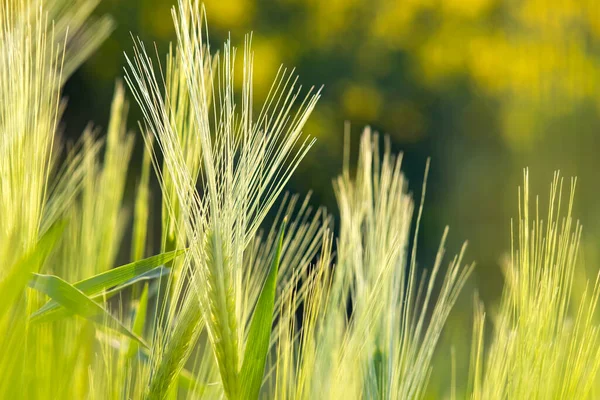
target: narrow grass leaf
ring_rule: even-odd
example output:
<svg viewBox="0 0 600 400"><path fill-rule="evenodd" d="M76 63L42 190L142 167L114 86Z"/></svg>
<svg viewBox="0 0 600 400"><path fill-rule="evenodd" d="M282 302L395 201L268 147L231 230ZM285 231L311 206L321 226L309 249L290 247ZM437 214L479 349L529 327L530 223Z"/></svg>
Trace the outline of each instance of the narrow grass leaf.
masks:
<svg viewBox="0 0 600 400"><path fill-rule="evenodd" d="M88 296L96 298L98 294L108 294L103 292L113 288L110 292L116 292L141 280L152 279L143 275L170 261L185 252L185 250L177 250L159 254L148 258L124 265L75 283L73 286ZM57 301L51 300L34 313L31 318L36 320L41 318L47 313L60 307ZM160 270L161 275L165 272Z"/></svg>
<svg viewBox="0 0 600 400"><path fill-rule="evenodd" d="M115 294L135 284L155 279L159 279L166 276L170 273L171 269L163 266L160 266L129 280L124 283L113 288L105 292L102 292L93 296L94 299L102 297L106 298L110 298Z"/></svg>
<svg viewBox="0 0 600 400"><path fill-rule="evenodd" d="M80 290L58 277L53 275L34 274L34 279L30 281L29 286L33 289L37 290L45 294L73 313L91 321L115 330L124 335L136 341L143 346L147 347L142 338L132 332L106 310L87 296Z"/></svg>
<svg viewBox="0 0 600 400"><path fill-rule="evenodd" d="M145 273L153 269L170 261L185 252L185 250L176 250L155 255L151 257L118 267L79 282L75 283L74 286L83 292L89 295L93 295L115 286L120 285Z"/></svg>
<svg viewBox="0 0 600 400"><path fill-rule="evenodd" d="M107 291L88 296L95 301L106 301L123 290L135 284L163 277L170 273L170 268L159 266L128 281ZM36 323L45 323L53 321L73 315L69 310L61 306L56 301L51 301L54 306L52 308L45 310L40 309L31 315L30 321Z"/></svg>
<svg viewBox="0 0 600 400"><path fill-rule="evenodd" d="M270 270L258 300L256 306L252 319L248 335L241 372L242 382L242 398L247 399L257 399L258 397L263 378L267 355L268 353L274 306L276 289L277 277L283 243L284 234L287 218L285 218L279 233L279 241Z"/></svg>

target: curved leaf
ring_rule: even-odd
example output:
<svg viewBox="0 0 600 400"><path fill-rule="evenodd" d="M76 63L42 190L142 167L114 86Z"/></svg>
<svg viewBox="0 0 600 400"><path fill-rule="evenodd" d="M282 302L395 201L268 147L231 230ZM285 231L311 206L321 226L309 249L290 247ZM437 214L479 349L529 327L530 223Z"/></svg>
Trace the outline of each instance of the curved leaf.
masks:
<svg viewBox="0 0 600 400"><path fill-rule="evenodd" d="M143 346L147 347L142 338L132 332L106 310L87 296L80 290L58 277L53 275L34 274L34 279L30 281L29 286L45 294L71 312L87 319L91 321L115 330L136 341Z"/></svg>
<svg viewBox="0 0 600 400"><path fill-rule="evenodd" d="M86 295L95 299L104 294L109 295L103 292L113 288L109 293L114 294L114 292L121 290L130 285L141 280L150 279L146 276L144 279L144 274L148 274L152 270L170 261L185 252L185 250L177 250L159 254L148 258L118 267L78 282L72 285ZM52 319L48 314L49 312L61 308L57 301L51 300L30 316L33 321L40 322L55 319L56 315ZM61 312L61 316L66 315Z"/></svg>
<svg viewBox="0 0 600 400"><path fill-rule="evenodd" d="M105 301L124 289L137 283L153 279L160 278L169 274L170 270L171 269L161 266L140 275L137 277L129 280L121 285L107 291L98 293L94 295L88 296L95 301ZM52 300L53 307L48 309L41 308L30 316L30 321L34 323L44 323L53 321L73 315L73 313L59 304Z"/></svg>

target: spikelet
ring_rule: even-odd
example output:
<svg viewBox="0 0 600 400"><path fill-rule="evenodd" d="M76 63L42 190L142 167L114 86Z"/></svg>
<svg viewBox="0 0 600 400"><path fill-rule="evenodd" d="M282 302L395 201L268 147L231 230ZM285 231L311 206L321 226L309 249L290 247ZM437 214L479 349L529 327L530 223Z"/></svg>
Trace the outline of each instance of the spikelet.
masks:
<svg viewBox="0 0 600 400"><path fill-rule="evenodd" d="M524 174L524 187L519 192L519 218L516 234L512 236L511 256L505 267L506 283L498 313L493 320L493 335L487 351L482 344L483 320L478 318L475 338L478 342L473 351L475 355L471 374L473 383L471 397L475 399L526 398L592 398L600 361L600 340L594 315L600 294L598 279L592 287L586 288L579 304L572 304L573 277L578 265L578 253L582 229L580 224L573 219L572 211L576 180L572 179L565 215L563 216L562 178L556 173L550 189L547 217L546 221L541 220L539 201L536 197L534 213L531 217L528 175L527 169Z"/></svg>
<svg viewBox="0 0 600 400"><path fill-rule="evenodd" d="M418 398L422 395L427 383L434 350L449 313L472 268L461 266L465 247L450 263L442 280L442 286L437 299L433 302L433 288L441 268L447 229L444 233L433 268L428 278L418 279L415 248L408 252L409 232L414 208L412 199L406 192L406 183L400 171L401 158L392 157L388 138L382 156L378 147L379 138L366 128L361 139L359 159L355 181L350 178L348 162L335 184L342 222L337 272L345 278L336 277L336 284L343 289L335 296L343 298L345 292L349 295L353 309L351 319L342 339L338 374L345 396L355 396L401 398ZM422 211L422 199L417 219L416 236ZM332 392L333 397L338 395L335 388Z"/></svg>
<svg viewBox="0 0 600 400"><path fill-rule="evenodd" d="M409 252L408 247L413 208L413 201L406 191L406 183L400 171L400 159L393 157L388 140L382 157L378 147L378 137L367 128L362 135L356 177L351 177L347 149L342 175L335 180L334 186L341 214L340 234L336 265L332 268L332 239L324 240L321 260L294 284L284 290L279 308L276 338L273 348L276 359L268 377L270 397L279 399L298 398L418 398L423 395L431 368L431 362L437 342L449 313L472 268L460 266L464 250L452 260L443 278L439 295L434 299L433 288L440 272L446 231L429 279L418 280L415 249ZM299 313L302 322L295 321Z"/></svg>
<svg viewBox="0 0 600 400"><path fill-rule="evenodd" d="M163 180L175 195L170 197L167 209L182 221L178 235L184 235L189 255L180 275L189 277L193 290L188 290L184 285L176 284L174 296L185 303L188 295L195 296L203 316L225 393L230 398L238 398L240 387L238 373L242 363L241 354L245 327L239 320L237 275L247 267L244 258L245 249L255 237L261 223L293 171L312 144L312 140L302 138L302 127L320 95L311 91L299 102L300 90L293 75L282 69L277 75L271 92L258 116L253 115L252 80L253 58L250 48L251 36L247 37L244 53L243 85L240 108L234 90L234 70L235 50L227 41L220 56L213 60L208 42L204 38L204 16L197 1L182 1L173 13L178 40L176 55L180 58L178 69L184 79L170 77L168 81L185 85L187 107L194 120L184 127L172 118L172 105L178 99L170 97L169 86L164 96L153 66L142 43L136 43L135 59L128 59L127 81L143 111L145 124L154 135L164 158ZM201 150L191 156L199 158L199 171L194 170L194 162L190 162L182 143L182 129L191 129L190 137L198 138ZM169 357L163 350L189 344L173 344L167 332L156 354L156 360ZM171 308L165 321L178 321L175 310ZM291 113L294 106L300 109L295 113ZM157 369L165 368L156 362ZM160 376L174 376L162 372ZM182 363L174 363L175 368Z"/></svg>
<svg viewBox="0 0 600 400"><path fill-rule="evenodd" d="M43 233L53 221L45 215L44 204L48 199L51 173L57 166L55 155L60 151L55 146L57 123L61 113L60 100L60 89L66 78L101 43L112 29L112 20L107 17L101 17L90 24L90 15L99 0L83 0L79 1L59 0L49 2L16 0L3 2L0 6L0 18L2 25L0 32L0 93L2 97L0 104L0 150L3 162L0 168L3 214L1 231L21 237L10 239L17 242L9 246L12 254L16 248L28 248L37 238L38 233ZM56 197L62 195L71 196L72 192L53 192ZM55 218L58 212L46 215ZM8 253L2 260L9 260ZM54 205L62 203L57 200Z"/></svg>
<svg viewBox="0 0 600 400"><path fill-rule="evenodd" d="M326 332L322 332L327 316L327 308L331 286L333 250L333 236L331 232L331 222L325 219L321 225L319 257L315 265L310 268L302 270L288 284L284 286L277 307L277 321L274 331L274 340L272 344L272 350L275 355L274 360L266 378L268 383L269 398L286 399L299 399L310 398L314 380L323 379L317 374L321 371L315 369L323 363L317 362L317 358L328 357L329 353L319 353L323 344L320 340ZM302 315L302 322L297 322L297 315L300 311Z"/></svg>
<svg viewBox="0 0 600 400"><path fill-rule="evenodd" d="M460 266L464 250L452 260L443 279L439 296L434 300L433 287L441 268L443 250L441 246L429 279L418 280L415 249L410 253L408 249L410 227L412 222L413 201L406 191L406 183L400 171L400 160L392 156L388 140L382 157L378 147L378 137L367 128L362 135L356 177L351 177L347 147L343 173L334 183L341 216L340 236L336 264L332 271L331 239L324 241L321 261L300 279L301 286L291 285L283 293L279 308L273 375L268 377L272 397L281 399L294 398L417 398L423 395L431 367L432 356L446 319L472 268ZM302 316L301 322L295 322L299 312Z"/></svg>
<svg viewBox="0 0 600 400"><path fill-rule="evenodd" d="M0 133L0 189L2 214L0 231L5 234L10 252L2 252L3 264L11 264L10 254L16 250L22 252L31 248L37 239L51 166L51 158L59 110L61 72L63 48L55 43L52 31L47 30L47 17L43 10L23 1L4 2L0 6L0 19L2 23L0 30Z"/></svg>
<svg viewBox="0 0 600 400"><path fill-rule="evenodd" d="M70 259L61 259L60 238L64 233L64 222L57 222L71 211L87 174L86 158L97 154L99 146L95 144L86 149L78 145L68 156L67 163L60 165L61 143L57 135L57 125L63 108L60 99L61 88L67 77L98 45L111 29L110 19L103 17L88 26L89 16L98 2L94 0L57 0L53 1L5 0L0 2L0 254L0 290L2 297L0 316L0 366L5 373L0 380L0 397L55 398L76 398L87 390L78 385L66 385L60 383L87 376L89 364L80 363L78 358L94 345L82 339L90 337L78 325L62 323L51 326L31 326L27 316L45 299L25 287L32 271L50 271L50 264L61 266L53 269L62 271L65 265L73 266ZM49 255L53 263L44 263Z"/></svg>

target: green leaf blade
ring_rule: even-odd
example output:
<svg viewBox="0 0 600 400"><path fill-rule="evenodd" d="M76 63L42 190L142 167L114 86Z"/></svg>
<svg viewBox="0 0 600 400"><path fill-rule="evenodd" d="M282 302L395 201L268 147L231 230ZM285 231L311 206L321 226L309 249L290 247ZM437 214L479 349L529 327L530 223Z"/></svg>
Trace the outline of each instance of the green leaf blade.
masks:
<svg viewBox="0 0 600 400"><path fill-rule="evenodd" d="M105 301L112 297L126 288L138 283L163 277L170 273L170 269L160 266L128 281L108 291L89 296L93 301ZM30 322L35 323L45 323L50 322L73 315L73 313L59 304L51 300L53 307L48 309L41 308L30 316Z"/></svg>
<svg viewBox="0 0 600 400"><path fill-rule="evenodd" d="M242 398L248 400L257 399L261 388L269 346L275 300L277 277L283 243L286 219L284 219L279 235L279 241L270 270L257 302L252 318L248 335L241 372L242 386Z"/></svg>
<svg viewBox="0 0 600 400"><path fill-rule="evenodd" d="M185 250L175 250L157 255L118 267L78 282L72 285L89 297L95 298L106 290L113 287L118 286L114 290L121 290L130 285L124 285L129 281L135 283L135 279L168 262L185 252ZM55 318L50 318L48 314L52 311L57 311L60 307L58 302L51 300L30 316L33 320L38 322L50 320ZM63 310L61 316L65 315Z"/></svg>
<svg viewBox="0 0 600 400"><path fill-rule="evenodd" d="M185 250L177 250L163 253L141 260L115 268L76 283L73 285L83 292L89 295L96 294L108 288L119 285L129 280L134 278L170 261L185 252Z"/></svg>
<svg viewBox="0 0 600 400"><path fill-rule="evenodd" d="M72 313L80 316L93 322L117 331L134 340L146 348L147 346L144 341L137 335L132 332L106 310L87 296L81 291L72 285L58 277L53 275L34 274L34 279L28 284L31 288L45 294Z"/></svg>

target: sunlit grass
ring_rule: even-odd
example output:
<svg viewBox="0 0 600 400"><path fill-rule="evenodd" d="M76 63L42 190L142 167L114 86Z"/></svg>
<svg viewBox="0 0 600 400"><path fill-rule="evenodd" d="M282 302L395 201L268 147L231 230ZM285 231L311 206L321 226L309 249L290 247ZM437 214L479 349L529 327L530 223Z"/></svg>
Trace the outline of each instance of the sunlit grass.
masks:
<svg viewBox="0 0 600 400"><path fill-rule="evenodd" d="M600 342L598 326L594 316L600 294L598 282L590 283L581 297L579 304L573 304L571 293L575 271L578 266L578 257L582 228L572 215L576 180L571 180L568 198L562 194L563 179L556 174L551 186L547 211L541 210L538 197L534 202L530 200L528 175L526 170L523 189L519 194L519 217L513 232L511 255L505 266L506 284L498 312L493 314L493 333L487 352L485 347L483 314L481 308L476 315L472 397L479 399L524 398L593 398L597 372L600 365Z"/></svg>
<svg viewBox="0 0 600 400"><path fill-rule="evenodd" d="M464 262L466 245L445 261L446 228L431 266L418 264L417 238L438 233L420 231L426 185L416 201L401 170L402 156L392 153L390 140L366 128L360 138L357 167L351 167L349 139L341 173L333 182L340 220L305 198L284 193L285 185L315 142L302 128L320 99L320 89L301 87L294 71L281 67L265 100L254 99L252 35L245 37L242 70L236 69L237 50L227 41L219 52L212 51L206 35L206 15L197 1L180 0L172 13L178 39L163 59L137 38L127 57L124 80L143 115L138 136L146 144L132 210L124 200L136 132L127 132L128 103L125 86L117 82L106 134L90 126L77 144L66 146L60 138L61 88L66 78L95 49L111 29L110 19L88 20L96 1L49 1L3 0L0 9L0 370L0 398L134 399L215 398L240 399L272 398L285 399L424 398L427 389L444 326L474 266ZM469 398L594 398L600 351L595 310L599 294L598 284L591 285L576 304L570 299L582 227L572 219L574 181L569 199L563 200L559 176L552 183L546 222L542 222L537 201L531 218L527 175L506 272L505 290L497 311L476 303L470 376L464 394L448 387L448 395ZM151 202L160 202L160 249L149 247ZM128 263L116 266L123 243L131 243ZM242 93L234 91L235 74L242 74ZM154 193L150 182L156 177L161 193ZM568 204L566 217L558 218L564 203Z"/></svg>

